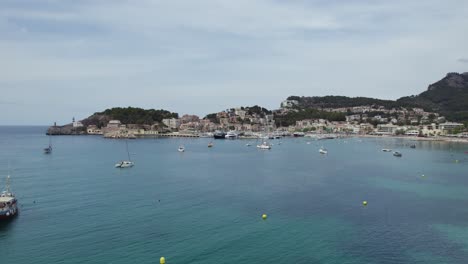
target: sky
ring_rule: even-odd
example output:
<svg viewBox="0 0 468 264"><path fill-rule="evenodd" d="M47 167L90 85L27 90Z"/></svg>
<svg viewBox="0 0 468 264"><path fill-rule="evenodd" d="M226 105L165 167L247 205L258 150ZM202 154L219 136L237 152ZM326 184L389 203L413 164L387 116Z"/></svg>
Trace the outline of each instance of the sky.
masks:
<svg viewBox="0 0 468 264"><path fill-rule="evenodd" d="M182 114L196 114L201 116L233 107L255 105L276 109L289 95L310 96L336 95L357 96L393 99L422 92L432 83L442 78L449 72L468 72L468 0L384 0L165 0L0 0L0 125L40 125L69 123L73 117L81 119L107 108L132 106L146 108L164 109Z"/></svg>

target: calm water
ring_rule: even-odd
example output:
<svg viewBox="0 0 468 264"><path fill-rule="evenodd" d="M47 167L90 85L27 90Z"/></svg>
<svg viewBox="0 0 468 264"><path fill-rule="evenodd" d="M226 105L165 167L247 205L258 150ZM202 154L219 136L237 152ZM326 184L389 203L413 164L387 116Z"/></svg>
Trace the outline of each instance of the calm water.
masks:
<svg viewBox="0 0 468 264"><path fill-rule="evenodd" d="M468 262L468 153L468 145L417 141L415 150L404 145L410 141L391 139L357 139L335 140L306 143L309 139L284 139L270 151L260 151L253 147L246 147L244 140L218 140L212 149L207 148L208 139L146 139L129 141L130 152L136 164L134 168L124 170L114 169L114 163L126 157L125 142L92 136L71 136L53 137L54 153L45 156L41 150L49 143L42 127L0 127L0 171L2 187L10 162L13 188L21 202L21 213L16 219L0 226L0 263L159 263L159 257L166 256L166 263L199 263L208 264L231 263L360 263L464 263ZM391 153L381 152L384 147L402 151L403 158L393 157ZM317 150L323 145L330 151L327 156L320 155ZM185 144L186 153L176 152L180 144ZM266 222L261 219L261 213L269 214ZM363 199L368 201L368 207L361 206Z"/></svg>

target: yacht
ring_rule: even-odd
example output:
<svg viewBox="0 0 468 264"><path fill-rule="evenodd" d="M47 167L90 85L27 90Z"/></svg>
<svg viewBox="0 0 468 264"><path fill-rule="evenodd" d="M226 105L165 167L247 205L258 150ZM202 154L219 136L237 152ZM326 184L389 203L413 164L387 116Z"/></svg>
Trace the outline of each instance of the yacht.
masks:
<svg viewBox="0 0 468 264"><path fill-rule="evenodd" d="M5 189L0 195L0 220L4 220L9 219L17 215L18 211L17 200L15 196L10 190L10 176L7 176L6 184L6 188Z"/></svg>
<svg viewBox="0 0 468 264"><path fill-rule="evenodd" d="M214 139L225 139L226 137L226 133L221 131L216 131L213 135Z"/></svg>
<svg viewBox="0 0 468 264"><path fill-rule="evenodd" d="M226 139L234 139L238 137L238 134L237 133L233 131L229 131L225 136Z"/></svg>

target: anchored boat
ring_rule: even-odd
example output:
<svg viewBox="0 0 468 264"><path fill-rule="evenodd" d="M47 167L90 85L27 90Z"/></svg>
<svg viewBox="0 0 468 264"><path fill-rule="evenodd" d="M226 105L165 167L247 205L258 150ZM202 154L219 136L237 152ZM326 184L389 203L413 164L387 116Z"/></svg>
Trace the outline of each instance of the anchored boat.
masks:
<svg viewBox="0 0 468 264"><path fill-rule="evenodd" d="M16 215L17 215L18 211L17 200L14 194L11 192L10 187L10 176L7 176L6 185L5 189L0 195L0 220L10 219Z"/></svg>

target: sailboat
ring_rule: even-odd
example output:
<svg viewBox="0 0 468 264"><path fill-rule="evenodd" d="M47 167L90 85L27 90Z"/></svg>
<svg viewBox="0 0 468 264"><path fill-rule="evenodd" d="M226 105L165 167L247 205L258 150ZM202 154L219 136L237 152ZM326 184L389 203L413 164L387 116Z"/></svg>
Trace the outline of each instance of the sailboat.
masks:
<svg viewBox="0 0 468 264"><path fill-rule="evenodd" d="M126 147L128 158L128 160L124 160L117 163L115 165L116 168L127 168L132 167L134 166L134 162L131 161L128 147L128 143L129 142L125 141L126 143Z"/></svg>
<svg viewBox="0 0 468 264"><path fill-rule="evenodd" d="M51 138L49 135L49 146L46 148L44 148L44 153L47 154L51 154L52 150L52 147Z"/></svg>
<svg viewBox="0 0 468 264"><path fill-rule="evenodd" d="M268 141L269 135L268 137L269 133L269 129L268 120L267 118L267 127L266 136L261 138L264 138L263 142L259 145L257 145L257 148L263 150L269 150L273 147L272 146Z"/></svg>

